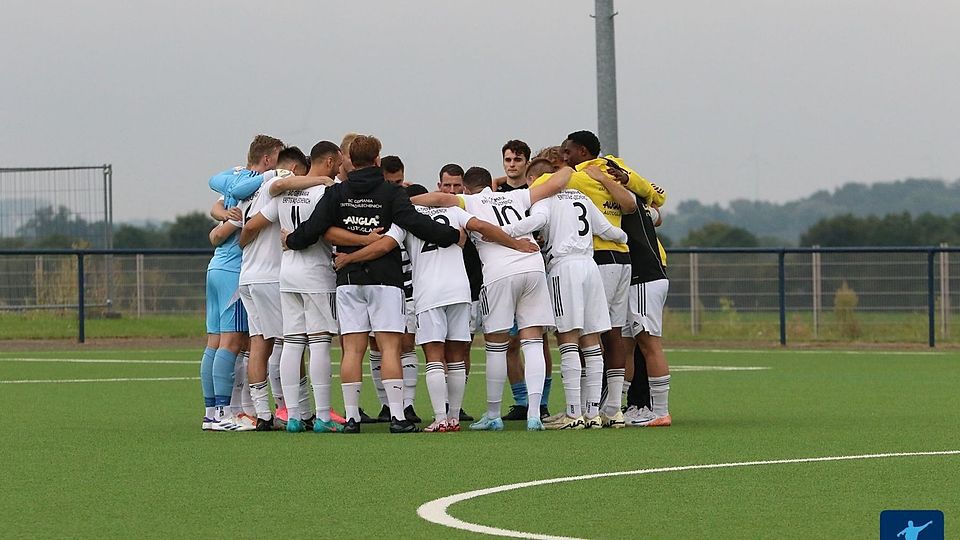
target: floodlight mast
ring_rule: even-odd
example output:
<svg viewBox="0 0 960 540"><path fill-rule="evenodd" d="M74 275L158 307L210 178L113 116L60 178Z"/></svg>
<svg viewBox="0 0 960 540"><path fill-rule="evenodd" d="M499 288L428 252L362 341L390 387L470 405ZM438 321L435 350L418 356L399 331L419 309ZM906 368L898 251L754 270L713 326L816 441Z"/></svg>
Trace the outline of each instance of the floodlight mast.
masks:
<svg viewBox="0 0 960 540"><path fill-rule="evenodd" d="M598 118L598 135L603 153L608 154L618 155L618 133L615 46L614 18L617 13L614 10L613 0L595 0L596 58Z"/></svg>

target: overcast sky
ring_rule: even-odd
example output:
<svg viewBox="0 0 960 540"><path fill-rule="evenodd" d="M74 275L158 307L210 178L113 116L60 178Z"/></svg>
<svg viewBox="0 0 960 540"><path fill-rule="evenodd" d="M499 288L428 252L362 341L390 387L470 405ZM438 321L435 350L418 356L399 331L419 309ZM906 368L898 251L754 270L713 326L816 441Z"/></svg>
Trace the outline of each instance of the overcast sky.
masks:
<svg viewBox="0 0 960 540"><path fill-rule="evenodd" d="M385 154L399 154L407 165L407 178L434 188L439 167L450 161L501 171L500 147L509 138L522 138L535 150L561 141L570 130L597 129L593 2L588 0L462 1L141 1L54 2L38 0L4 0L0 53L5 82L0 87L0 167L113 163L115 220L144 219L168 220L183 212L209 209L214 197L206 185L210 174L244 162L247 145L256 133L268 133L306 150L323 138L338 142L347 130L375 134L383 140ZM871 182L912 177L959 178L960 168L960 2L953 0L904 1L900 0L695 0L679 2L618 0L616 29L621 157L642 174L666 187L669 204L692 198L721 203L740 198L784 201L850 182Z"/></svg>

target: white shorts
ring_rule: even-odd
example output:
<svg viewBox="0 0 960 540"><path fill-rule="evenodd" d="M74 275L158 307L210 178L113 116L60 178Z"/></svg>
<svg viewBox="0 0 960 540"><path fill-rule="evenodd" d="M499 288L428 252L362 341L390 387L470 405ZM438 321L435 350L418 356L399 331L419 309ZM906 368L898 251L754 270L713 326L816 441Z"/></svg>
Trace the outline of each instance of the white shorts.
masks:
<svg viewBox="0 0 960 540"><path fill-rule="evenodd" d="M504 332L513 327L515 320L519 329L537 326L548 328L555 324L545 274L541 272L536 271L510 275L483 286L480 297L484 328L486 333Z"/></svg>
<svg viewBox="0 0 960 540"><path fill-rule="evenodd" d="M383 285L341 285L336 288L336 313L342 335L355 333L384 332L404 333L406 328L406 319L404 293L402 288Z"/></svg>
<svg viewBox="0 0 960 540"><path fill-rule="evenodd" d="M265 340L283 336L283 330L282 313L279 286L279 282L263 283L240 285L240 296L248 315L249 331L249 336L261 335Z"/></svg>
<svg viewBox="0 0 960 540"><path fill-rule="evenodd" d="M637 284L630 287L628 324L622 328L622 337L634 337L645 331L653 336L662 337L662 331L663 311L669 286L668 278Z"/></svg>
<svg viewBox="0 0 960 540"><path fill-rule="evenodd" d="M483 333L483 320L480 301L472 301L470 305L471 306L470 313L470 334Z"/></svg>
<svg viewBox="0 0 960 540"><path fill-rule="evenodd" d="M413 334L417 332L417 319L414 300L412 299L405 299L405 329L406 333Z"/></svg>
<svg viewBox="0 0 960 540"><path fill-rule="evenodd" d="M335 334L339 331L336 316L336 293L315 293L281 292L281 304L283 316L283 335L326 333Z"/></svg>
<svg viewBox="0 0 960 540"><path fill-rule="evenodd" d="M631 278L631 266L627 264L617 264L604 264L598 266L602 279L609 315L610 323L613 328L619 328L625 326L627 322L628 306L628 297Z"/></svg>
<svg viewBox="0 0 960 540"><path fill-rule="evenodd" d="M421 346L425 343L453 341L470 342L470 319L471 303L459 303L426 310L416 315L416 344Z"/></svg>
<svg viewBox="0 0 960 540"><path fill-rule="evenodd" d="M602 279L596 263L591 258L582 258L566 260L561 258L555 260L547 281L553 305L557 331L566 332L578 329L582 335L606 332L611 328L608 310L605 302L597 301L605 295Z"/></svg>

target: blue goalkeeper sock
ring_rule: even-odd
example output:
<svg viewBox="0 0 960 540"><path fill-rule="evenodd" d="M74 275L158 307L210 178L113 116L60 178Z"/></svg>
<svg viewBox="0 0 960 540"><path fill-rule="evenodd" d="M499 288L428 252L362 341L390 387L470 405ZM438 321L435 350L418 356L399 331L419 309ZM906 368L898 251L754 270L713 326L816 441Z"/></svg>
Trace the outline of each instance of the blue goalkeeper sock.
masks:
<svg viewBox="0 0 960 540"><path fill-rule="evenodd" d="M207 346L204 350L200 366L200 373L201 383L205 407L211 407L215 406L215 395L213 377L213 367L216 350Z"/></svg>
<svg viewBox="0 0 960 540"><path fill-rule="evenodd" d="M552 377L546 377L544 381L544 385L543 390L541 404L544 407L548 405L551 386L552 384Z"/></svg>
<svg viewBox="0 0 960 540"><path fill-rule="evenodd" d="M212 376L214 386L215 406L230 406L234 383L235 368L237 356L227 349L221 348L216 351L213 362Z"/></svg>
<svg viewBox="0 0 960 540"><path fill-rule="evenodd" d="M517 405L526 407L528 405L527 396L527 387L525 381L522 381L511 385L512 394L515 401Z"/></svg>

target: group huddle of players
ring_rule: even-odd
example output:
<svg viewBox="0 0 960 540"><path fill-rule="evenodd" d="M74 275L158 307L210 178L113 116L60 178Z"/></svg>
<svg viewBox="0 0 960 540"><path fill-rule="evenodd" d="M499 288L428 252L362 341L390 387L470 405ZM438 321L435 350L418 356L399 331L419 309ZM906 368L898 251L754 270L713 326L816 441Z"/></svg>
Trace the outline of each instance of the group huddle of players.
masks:
<svg viewBox="0 0 960 540"><path fill-rule="evenodd" d="M363 422L389 422L392 433L418 432L421 421L413 407L418 377L417 344L422 347L433 419L423 432L459 431L463 420L473 430L502 431L504 420L526 420L528 430L669 426L669 370L661 344L663 308L668 288L665 255L656 235L665 194L614 156L601 156L599 139L590 131L578 131L533 157L526 143L511 139L502 148L505 177L495 179L482 167L443 166L435 193L404 181L403 163L397 156L380 157L381 141L371 136L348 134L339 145L325 140L314 145L309 155L274 138L259 134L250 145L247 165L212 176L209 186L221 195L210 214L220 222L209 234L216 249L207 271L207 342L200 369L205 407L202 429L217 431L359 432ZM484 334L487 411L475 422L462 409L474 333ZM553 364L547 337L553 332L558 343L565 409L552 417L547 410ZM364 360L369 345L369 368L382 409L372 418L359 407ZM341 348L340 375L344 416L331 409L332 340L338 335ZM516 403L502 416L502 395L508 378Z"/></svg>

